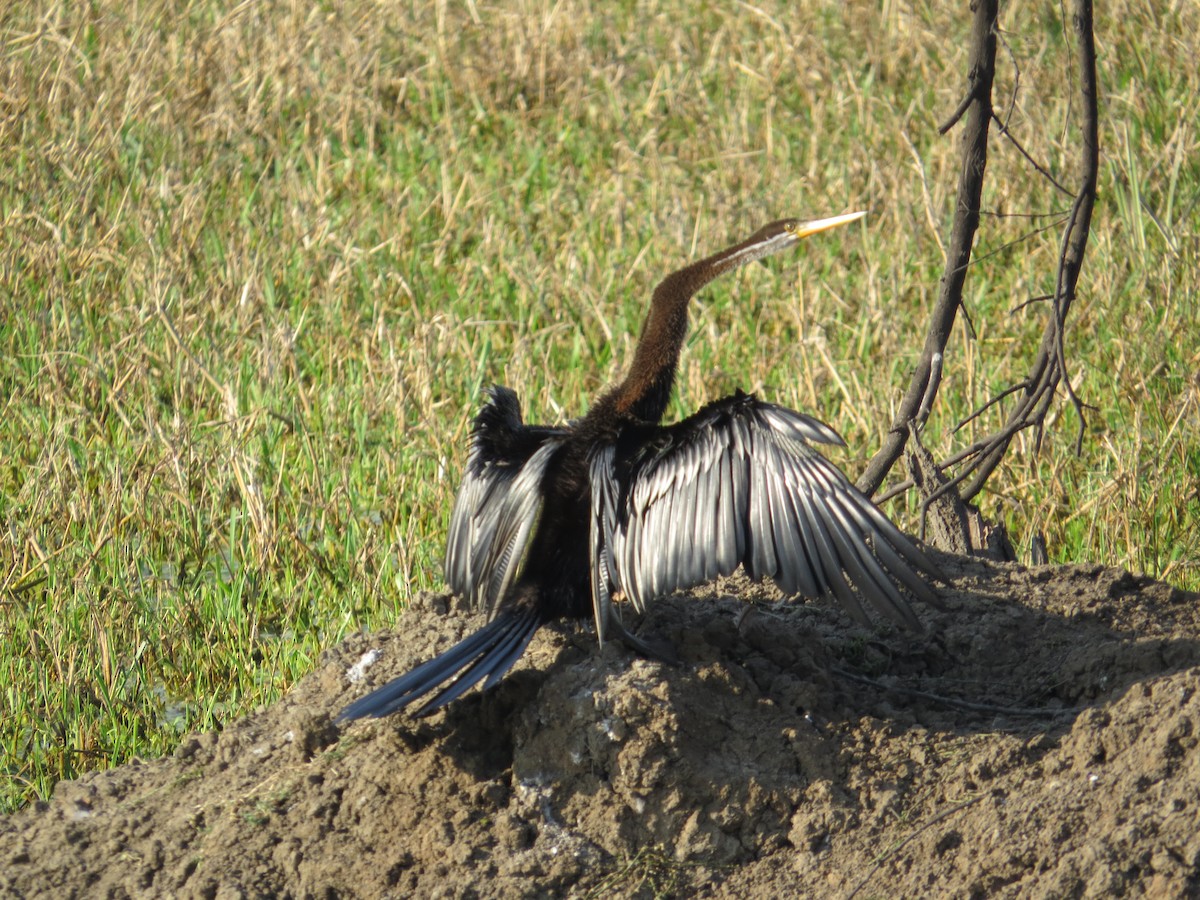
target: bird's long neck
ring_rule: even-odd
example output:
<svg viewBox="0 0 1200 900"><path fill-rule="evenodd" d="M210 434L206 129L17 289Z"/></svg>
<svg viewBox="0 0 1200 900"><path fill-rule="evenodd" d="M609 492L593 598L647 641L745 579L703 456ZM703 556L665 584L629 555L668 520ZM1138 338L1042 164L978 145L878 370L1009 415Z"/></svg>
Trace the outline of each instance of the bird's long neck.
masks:
<svg viewBox="0 0 1200 900"><path fill-rule="evenodd" d="M650 422L658 422L665 411L674 382L680 353L687 331L687 309L692 296L719 275L771 253L756 236L670 274L654 290L651 307L643 326L632 364L624 380L602 400L602 405L611 404L617 413Z"/></svg>

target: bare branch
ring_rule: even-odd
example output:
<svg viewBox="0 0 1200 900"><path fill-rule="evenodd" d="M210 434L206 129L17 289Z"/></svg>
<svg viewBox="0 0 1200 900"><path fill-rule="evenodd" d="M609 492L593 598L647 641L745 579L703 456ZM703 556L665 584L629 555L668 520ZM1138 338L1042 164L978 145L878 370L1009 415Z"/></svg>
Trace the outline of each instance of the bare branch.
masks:
<svg viewBox="0 0 1200 900"><path fill-rule="evenodd" d="M1031 305L1053 299L1053 295L1047 294L1030 297L1012 309L1012 313L1016 313L1021 311Z"/></svg>
<svg viewBox="0 0 1200 900"><path fill-rule="evenodd" d="M936 385L940 383L943 363L943 357L941 353L935 353L931 361L931 377L928 383L926 392L923 397L915 419L916 427L921 428L928 419L936 391Z"/></svg>
<svg viewBox="0 0 1200 900"><path fill-rule="evenodd" d="M932 364L935 355L943 354L961 302L963 286L980 215L980 201L987 160L987 138L992 115L992 90L995 68L998 0L975 0L970 59L969 91L963 102L944 126L944 131L963 118L962 165L957 193L958 203L937 303L931 317L922 354L883 445L869 463L857 482L859 489L868 495L873 494L901 455L909 432L907 426L923 405L931 405L939 385L941 370L935 371Z"/></svg>
<svg viewBox="0 0 1200 900"><path fill-rule="evenodd" d="M954 431L957 432L1003 399L1029 386L1026 382L1020 382L1003 390L991 398L961 421L955 426Z"/></svg>
<svg viewBox="0 0 1200 900"><path fill-rule="evenodd" d="M945 135L953 128L967 111L976 98L977 94L974 83L972 83L971 90L966 93L958 106L945 122L938 127L939 134Z"/></svg>
<svg viewBox="0 0 1200 900"><path fill-rule="evenodd" d="M1039 445L1046 414L1060 382L1065 382L1065 391L1080 418L1075 451L1080 452L1086 426L1085 405L1076 394L1067 374L1063 338L1066 318L1074 299L1090 229L1090 222L1095 200L1099 163L1097 87L1091 0L1074 0L1072 21L1077 40L1080 83L1082 145L1079 163L1079 188L1063 234L1052 311L1029 376L1025 381L1026 393L1011 411L1005 426L979 443L978 453L959 476L974 470L974 476L961 493L967 501L979 492L1006 452L1013 434L1031 427L1036 429Z"/></svg>
<svg viewBox="0 0 1200 900"><path fill-rule="evenodd" d="M925 498L922 509L965 484L961 491L961 501L968 501L977 495L1002 459L1016 434L1033 428L1036 447L1040 448L1045 420L1061 383L1081 422L1076 439L1076 451L1080 452L1086 427L1085 412L1089 407L1078 397L1068 377L1064 344L1065 322L1075 297L1087 242L1095 198L1099 164L1097 98L1091 0L1074 0L1072 20L1077 40L1082 139L1078 170L1079 186L1065 220L1053 294L1031 299L1017 308L1043 300L1051 301L1050 312L1039 348L1025 379L997 394L957 425L959 429L1005 398L1019 395L1003 426L946 459L939 467L943 472L957 466L954 476L943 481ZM893 432L860 481L860 488L874 490L879 484L867 479L877 471L885 474L895 458L885 457L885 451L902 453L908 431L893 426ZM1061 186L1015 141L992 111L1003 133L1035 168L1061 190ZM921 383L921 407L924 412L931 401L928 376L919 366L913 384ZM913 486L915 478L892 487L880 500L890 498ZM942 310L944 291L934 318ZM903 405L898 420L908 409ZM914 392L911 386L905 402Z"/></svg>

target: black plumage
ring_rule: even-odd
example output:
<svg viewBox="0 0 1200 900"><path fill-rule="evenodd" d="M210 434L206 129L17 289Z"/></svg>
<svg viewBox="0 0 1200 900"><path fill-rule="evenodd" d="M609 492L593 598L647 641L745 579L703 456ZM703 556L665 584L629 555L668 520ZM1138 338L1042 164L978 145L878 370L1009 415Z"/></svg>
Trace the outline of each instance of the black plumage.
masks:
<svg viewBox="0 0 1200 900"><path fill-rule="evenodd" d="M870 622L863 603L902 627L921 628L904 592L932 604L937 600L925 577L941 577L935 564L811 445L844 443L835 431L813 418L738 392L671 426L659 425L673 385L691 296L719 274L799 243L805 236L860 218L858 213L807 222L787 219L767 226L748 239L667 276L656 289L629 374L620 385L601 396L585 417L562 428L524 425L515 393L496 386L475 421L468 462L451 518L445 564L446 584L492 617L487 625L446 652L346 707L339 719L387 715L441 688L416 714L432 713L483 680L485 690L503 677L541 626L556 619L594 617L599 640L614 632L643 653L654 652L623 628L612 599L619 591L639 612L654 598L743 568L754 579L772 578L787 595L834 596L857 621Z"/></svg>

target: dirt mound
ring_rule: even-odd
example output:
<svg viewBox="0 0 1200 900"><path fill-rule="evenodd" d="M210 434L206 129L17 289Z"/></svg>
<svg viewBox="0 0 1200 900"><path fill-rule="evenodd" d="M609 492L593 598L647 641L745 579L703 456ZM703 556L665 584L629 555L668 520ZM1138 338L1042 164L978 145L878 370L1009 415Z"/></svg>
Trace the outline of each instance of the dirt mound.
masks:
<svg viewBox="0 0 1200 900"><path fill-rule="evenodd" d="M319 668L276 704L217 733L188 736L172 758L134 763L57 786L53 799L0 821L0 885L6 894L71 896L488 897L554 894L640 896L1195 896L1200 894L1200 596L1100 567L1032 569L959 561L944 613L926 613L927 635L864 632L827 607L745 604L746 591L728 585L658 603L639 629L672 640L685 664L677 668L636 658L618 645L597 651L587 629L544 629L510 678L487 696L476 693L426 721L398 716L338 730L330 717L366 689L346 675L378 648L365 680L377 685L479 626L480 618L452 608L444 597L428 597L390 633L355 637L325 654Z"/></svg>

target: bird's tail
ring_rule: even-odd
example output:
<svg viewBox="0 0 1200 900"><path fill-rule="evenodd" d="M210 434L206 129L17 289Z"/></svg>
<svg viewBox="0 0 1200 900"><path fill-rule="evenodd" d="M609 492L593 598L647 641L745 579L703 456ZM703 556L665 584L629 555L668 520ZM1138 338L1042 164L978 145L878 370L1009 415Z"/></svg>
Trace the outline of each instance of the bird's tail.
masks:
<svg viewBox="0 0 1200 900"><path fill-rule="evenodd" d="M381 717L403 709L450 679L455 679L417 710L416 717L428 715L459 697L486 676L485 690L497 683L518 659L543 622L541 616L531 609L511 609L503 612L485 626L450 649L347 706L336 719L340 723L366 717Z"/></svg>

